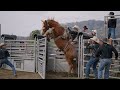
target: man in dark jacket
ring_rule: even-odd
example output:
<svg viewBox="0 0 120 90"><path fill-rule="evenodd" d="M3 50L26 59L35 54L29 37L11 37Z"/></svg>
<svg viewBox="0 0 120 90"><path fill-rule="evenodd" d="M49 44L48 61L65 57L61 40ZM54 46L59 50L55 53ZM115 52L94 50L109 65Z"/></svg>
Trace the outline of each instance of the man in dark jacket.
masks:
<svg viewBox="0 0 120 90"><path fill-rule="evenodd" d="M0 58L0 68L1 68L3 64L7 64L8 65L12 68L13 72L13 74L15 77L16 75L17 77L15 68L12 64L8 59L8 58L10 55L6 48L6 44L2 43L0 45L0 49L1 51L0 52L2 53L3 57Z"/></svg>
<svg viewBox="0 0 120 90"><path fill-rule="evenodd" d="M98 79L101 79L102 78L103 70L104 68L105 70L104 75L104 79L108 79L109 77L109 72L110 66L112 62L112 58L111 60L112 56L112 52L116 53L115 54L115 58L117 61L118 56L118 52L117 51L112 45L108 44L107 45L107 40L109 39L105 38L102 40L100 40L100 43L101 45L97 51L96 52L96 56L95 54L96 57L100 56L100 62L98 70Z"/></svg>
<svg viewBox="0 0 120 90"><path fill-rule="evenodd" d="M110 12L109 15L111 15L110 19L108 19L108 40L110 38L115 39L116 38L115 33L116 24L117 20L114 16L114 12Z"/></svg>
<svg viewBox="0 0 120 90"><path fill-rule="evenodd" d="M98 63L99 59L100 58L96 58L95 55L96 52L99 47L99 39L95 36L92 38L89 39L93 41L92 42L89 46L86 47L92 50L92 56L91 54L90 59L86 65L86 72L85 70L86 75L86 79L89 79L90 69L91 65L92 66L95 78L96 80L98 77L98 72L96 67Z"/></svg>

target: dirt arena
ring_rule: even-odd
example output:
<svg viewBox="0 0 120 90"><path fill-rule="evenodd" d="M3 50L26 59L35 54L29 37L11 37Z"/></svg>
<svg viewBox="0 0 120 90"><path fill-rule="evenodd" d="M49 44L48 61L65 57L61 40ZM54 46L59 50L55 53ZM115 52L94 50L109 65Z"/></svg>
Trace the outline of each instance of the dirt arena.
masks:
<svg viewBox="0 0 120 90"><path fill-rule="evenodd" d="M1 69L0 70L0 79L41 79L41 78L38 73L25 72L21 71L17 71L17 77L15 77L13 76L13 72L11 70Z"/></svg>
<svg viewBox="0 0 120 90"><path fill-rule="evenodd" d="M21 71L17 71L17 77L15 77L13 76L13 72L10 70L5 69L1 68L0 69L0 79L42 79L38 73L27 72ZM60 73L56 72L50 71L46 73L46 79L81 79L77 77L77 74L75 77L71 76L68 77L68 74L63 72L58 72ZM94 79L92 76L91 79ZM120 73L119 76L120 78Z"/></svg>
<svg viewBox="0 0 120 90"><path fill-rule="evenodd" d="M17 71L17 77L15 77L14 78L13 73L11 70L7 70L2 68L0 70L0 79L42 79L38 73L26 72L21 71ZM69 77L68 78L67 73L61 73L51 72L47 72L46 77L46 79L79 79L76 77Z"/></svg>

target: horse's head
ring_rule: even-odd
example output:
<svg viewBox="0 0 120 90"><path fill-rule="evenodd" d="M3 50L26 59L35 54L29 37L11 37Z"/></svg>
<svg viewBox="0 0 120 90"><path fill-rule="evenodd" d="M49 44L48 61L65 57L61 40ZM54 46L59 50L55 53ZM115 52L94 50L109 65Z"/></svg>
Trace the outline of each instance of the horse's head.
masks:
<svg viewBox="0 0 120 90"><path fill-rule="evenodd" d="M59 36L64 35L62 36L66 38L67 36L66 37L67 33L64 27L59 24L59 23L52 19L49 19L41 22L43 22L42 32L42 36L43 35L47 37L47 39L54 38L54 39L58 37Z"/></svg>
<svg viewBox="0 0 120 90"><path fill-rule="evenodd" d="M43 22L42 33L42 35L46 36L48 39L53 38L53 33L52 32L54 28L58 23L52 19L48 19L48 20L41 21Z"/></svg>
<svg viewBox="0 0 120 90"><path fill-rule="evenodd" d="M43 21L42 20L43 25L42 30L42 35L46 34L44 33L49 29L49 25L47 21L47 20Z"/></svg>
<svg viewBox="0 0 120 90"><path fill-rule="evenodd" d="M42 30L42 35L46 36L49 42L52 32L52 29L51 31L49 30L53 27L51 26L50 25L50 24L48 20L44 20L46 21L42 21L43 25Z"/></svg>

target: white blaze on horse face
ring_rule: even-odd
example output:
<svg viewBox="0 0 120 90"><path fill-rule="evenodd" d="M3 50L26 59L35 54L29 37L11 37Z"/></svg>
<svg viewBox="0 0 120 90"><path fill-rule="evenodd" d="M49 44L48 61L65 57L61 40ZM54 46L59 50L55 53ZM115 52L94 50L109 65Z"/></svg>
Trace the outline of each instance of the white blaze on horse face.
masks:
<svg viewBox="0 0 120 90"><path fill-rule="evenodd" d="M53 29L51 28L49 28L45 33L43 36L47 36L47 34L51 34Z"/></svg>

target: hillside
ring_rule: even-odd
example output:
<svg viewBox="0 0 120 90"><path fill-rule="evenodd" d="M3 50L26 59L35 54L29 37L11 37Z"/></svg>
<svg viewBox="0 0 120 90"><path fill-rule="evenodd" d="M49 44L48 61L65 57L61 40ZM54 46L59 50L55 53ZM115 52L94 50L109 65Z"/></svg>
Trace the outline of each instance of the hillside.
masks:
<svg viewBox="0 0 120 90"><path fill-rule="evenodd" d="M83 25L84 27L85 25L90 29L88 30L92 30L96 29L98 33L98 37L104 37L105 35L104 22L105 21L95 20L89 20L87 21L75 22L67 23L66 25L70 27L74 27L72 26L77 25L81 28L79 29L83 29ZM120 38L120 34L119 36L120 32L120 19L118 20L117 21L117 25L116 32L117 38Z"/></svg>

